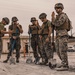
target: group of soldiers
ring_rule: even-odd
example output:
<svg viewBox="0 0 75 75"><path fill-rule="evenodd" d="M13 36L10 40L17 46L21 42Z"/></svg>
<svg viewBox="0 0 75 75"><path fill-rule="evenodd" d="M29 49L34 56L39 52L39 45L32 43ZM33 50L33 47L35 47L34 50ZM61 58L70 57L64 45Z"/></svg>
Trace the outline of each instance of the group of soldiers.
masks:
<svg viewBox="0 0 75 75"><path fill-rule="evenodd" d="M9 51L9 52L6 60L2 61L5 63L7 63L10 57L12 57L12 52L13 54L14 49L16 49L16 63L19 63L20 53L20 47L21 49L20 40L20 34L23 33L23 30L21 25L17 22L18 20L18 18L14 16L14 18L13 16L11 20L12 22L10 26L9 24L9 29L7 32L4 26L8 25L10 21L9 20L7 17L4 17L0 23L0 48L1 46L0 51L0 57L1 59L2 48L3 44L2 43L2 38L4 35L5 34L9 34L10 39L10 43L9 48L10 46Z"/></svg>
<svg viewBox="0 0 75 75"><path fill-rule="evenodd" d="M62 3L58 3L54 5L56 6L54 7L57 14L55 17L55 12L51 12L53 13L51 15L52 19L50 22L47 18L47 14L45 13L41 13L39 16L39 18L42 22L43 23L42 26L40 26L38 20L34 17L31 18L31 21L32 25L29 25L29 27L28 34L31 35L31 46L33 50L33 53L35 60L34 59L35 64L45 65L49 65L50 68L54 67L51 65L54 63L52 63L54 55L54 47L53 42L51 36L51 35L54 30L56 31L56 35L55 48L58 55L61 61L61 65L60 66L56 66L56 63L55 66L57 71L66 70L70 69L69 68L68 63L67 51L68 47L67 45L68 41L68 32L70 29L69 22L68 24L69 20L69 19L67 15L65 15L67 14L63 12L64 7ZM12 21L11 19L12 22L10 26L9 27L9 31L5 31L7 30L3 27L8 24L9 24L9 19L6 17L4 17L0 23L0 48L1 46L0 51L0 56L1 58L2 48L2 38L4 35L5 34L9 34L10 40L10 46L8 55L6 60L2 61L5 63L7 63L9 59L12 55L12 53L14 50L15 48L16 50L16 62L19 63L20 53L20 47L21 49L20 40L20 34L24 33L23 32L22 26L17 22L18 20L18 18L16 17L12 17ZM38 62L40 61L40 57L42 58L42 62Z"/></svg>
<svg viewBox="0 0 75 75"><path fill-rule="evenodd" d="M53 32L55 29L56 33L55 48L58 56L59 56L59 57L61 61L61 65L57 66L55 65L57 71L67 70L69 69L68 62L67 52L68 46L67 47L68 39L68 32L71 28L69 19L66 13L63 12L64 7L62 3L57 3L54 8L57 14L55 17L55 12L52 12L51 16L52 18L50 22L47 18L47 14L46 13L42 13L39 15L39 19L43 22L42 26L39 25L38 20L34 17L31 18L31 21L32 25L29 25L29 30L28 32L30 36L31 34L31 47L32 47L35 60L34 59L35 64L45 65L49 65L50 68L52 68L52 63L54 55L54 50L53 46L54 48L53 43L51 37L52 32ZM42 60L42 62L39 62L41 56Z"/></svg>

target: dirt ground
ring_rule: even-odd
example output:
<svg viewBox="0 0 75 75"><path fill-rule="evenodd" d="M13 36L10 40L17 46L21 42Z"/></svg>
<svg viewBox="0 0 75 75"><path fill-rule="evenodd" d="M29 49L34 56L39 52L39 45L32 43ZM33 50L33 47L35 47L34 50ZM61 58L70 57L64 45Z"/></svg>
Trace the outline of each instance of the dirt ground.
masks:
<svg viewBox="0 0 75 75"><path fill-rule="evenodd" d="M42 66L33 64L35 63L29 64L26 63L27 56L24 60L23 56L22 58L23 54L21 54L20 61L20 63L15 65L13 64L10 65L9 61L8 63L3 63L3 60L5 60L7 55L5 55L3 54L1 59L0 60L0 75L64 75L62 74L67 75L75 75L75 52L68 52L68 56L70 69L67 71L58 71L54 70L56 69L52 70L47 66ZM56 53L55 52L54 57L56 60L57 58L57 63L60 64L61 63Z"/></svg>

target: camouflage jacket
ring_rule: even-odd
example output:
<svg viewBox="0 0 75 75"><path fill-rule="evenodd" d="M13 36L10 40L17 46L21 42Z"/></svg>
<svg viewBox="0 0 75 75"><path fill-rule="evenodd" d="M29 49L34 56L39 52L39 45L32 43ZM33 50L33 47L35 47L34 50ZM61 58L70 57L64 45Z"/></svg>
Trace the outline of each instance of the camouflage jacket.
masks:
<svg viewBox="0 0 75 75"><path fill-rule="evenodd" d="M62 13L58 15L57 15L55 20L54 20L53 24L55 27L56 32L56 36L63 36L68 35L68 33L66 29L64 28L63 30L63 25L64 25L67 19L67 15L64 14L66 13Z"/></svg>

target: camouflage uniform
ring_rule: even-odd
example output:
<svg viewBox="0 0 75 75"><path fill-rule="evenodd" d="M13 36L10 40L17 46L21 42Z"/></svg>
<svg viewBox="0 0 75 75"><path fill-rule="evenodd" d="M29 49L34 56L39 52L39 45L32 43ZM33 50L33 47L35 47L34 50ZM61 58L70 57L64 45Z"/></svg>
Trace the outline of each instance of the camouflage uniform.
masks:
<svg viewBox="0 0 75 75"><path fill-rule="evenodd" d="M66 17L65 13L62 13L58 15L57 16L54 22L53 23L55 27L56 33L56 50L58 55L62 62L62 66L68 66L68 60L67 53L68 45L67 47L68 39L68 33L65 27L64 26L65 23L67 19L67 15Z"/></svg>
<svg viewBox="0 0 75 75"><path fill-rule="evenodd" d="M31 34L31 46L33 50L34 58L37 59L39 58L37 48L38 48L38 44L39 36L38 31L40 27L41 26L31 25L29 28L29 32L30 30L32 31L28 34Z"/></svg>
<svg viewBox="0 0 75 75"><path fill-rule="evenodd" d="M0 24L0 57L1 57L3 44L2 43L2 38L4 35L5 34L1 33L1 30L6 31L4 27L6 24L9 24L9 19L6 17L5 17L1 20L6 22L5 23L4 25L1 21Z"/></svg>
<svg viewBox="0 0 75 75"><path fill-rule="evenodd" d="M42 55L42 51L43 43L42 39L39 38L38 44L38 48L40 55L41 59L43 56Z"/></svg>
<svg viewBox="0 0 75 75"><path fill-rule="evenodd" d="M42 58L44 59L43 62L47 63L49 61L47 60L53 58L53 51L51 47L51 39L50 37L48 42L46 42L47 37L48 39L49 27L51 27L51 23L48 19L44 24L43 22L40 32L41 36L42 34L42 39L40 41L40 50Z"/></svg>

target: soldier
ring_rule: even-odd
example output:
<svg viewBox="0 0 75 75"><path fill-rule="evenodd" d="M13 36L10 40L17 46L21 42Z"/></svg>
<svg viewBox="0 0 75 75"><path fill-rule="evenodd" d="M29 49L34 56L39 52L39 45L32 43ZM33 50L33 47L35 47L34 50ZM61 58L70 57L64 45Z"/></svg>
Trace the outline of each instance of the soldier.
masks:
<svg viewBox="0 0 75 75"><path fill-rule="evenodd" d="M18 23L16 22L18 21L17 17L12 17L12 23L9 27L9 32L12 33L8 36L10 36L10 49L6 60L2 62L7 63L11 55L12 55L12 52L15 48L16 50L16 62L19 63L20 51L21 46L20 43L20 33L24 33L23 32L22 26Z"/></svg>
<svg viewBox="0 0 75 75"><path fill-rule="evenodd" d="M67 24L68 26L67 22L68 18L66 14L63 12L62 12L64 8L63 4L61 3L57 3L56 5L55 3L55 8L56 12L58 15L57 14L55 18L55 14L56 13L52 12L52 23L55 27L56 33L56 50L58 55L61 60L61 66L57 67L56 70L59 71L64 70L68 70L68 60L67 53L68 45L67 47L68 37L68 30L67 32L68 28Z"/></svg>
<svg viewBox="0 0 75 75"><path fill-rule="evenodd" d="M35 60L34 59L35 64L38 64L39 60L38 51L37 50L38 46L38 42L39 38L38 31L40 28L39 24L38 23L38 22L35 17L32 17L31 20L32 25L29 25L29 32L28 30L29 36L31 33L31 47L32 47Z"/></svg>
<svg viewBox="0 0 75 75"><path fill-rule="evenodd" d="M6 17L4 17L0 23L0 48L1 46L0 51L0 57L1 59L2 47L2 38L6 32L5 28L3 27L6 26L8 23L9 25L9 19Z"/></svg>
<svg viewBox="0 0 75 75"><path fill-rule="evenodd" d="M41 49L42 60L43 58L42 63L39 64L43 65L47 65L49 61L49 64L53 58L53 52L51 48L51 35L52 31L51 22L49 20L48 21L46 17L47 17L46 13L41 13L39 16L39 18L43 23L41 27L40 34L41 43L39 43L43 45L40 45L41 47L40 51Z"/></svg>

